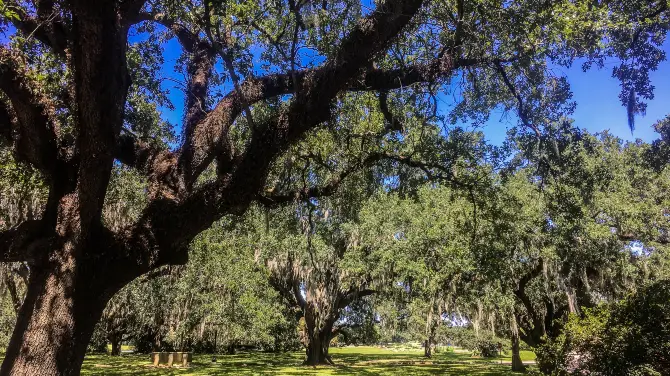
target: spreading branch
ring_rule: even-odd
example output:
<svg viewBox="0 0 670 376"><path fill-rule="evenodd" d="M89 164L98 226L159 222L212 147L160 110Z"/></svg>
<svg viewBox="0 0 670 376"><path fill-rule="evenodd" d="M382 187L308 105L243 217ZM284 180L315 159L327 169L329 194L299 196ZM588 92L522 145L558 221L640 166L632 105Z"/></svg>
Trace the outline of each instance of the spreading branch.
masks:
<svg viewBox="0 0 670 376"><path fill-rule="evenodd" d="M76 109L73 115L78 125L77 146L79 161L77 177L76 207L81 224L71 230L87 234L90 226L97 226L101 217L105 194L110 177L117 143L124 119L124 109L130 85L130 78L127 65L127 30L118 21L117 6L116 1L91 2L87 0L73 0L71 5L73 25L72 60Z"/></svg>
<svg viewBox="0 0 670 376"><path fill-rule="evenodd" d="M43 253L43 247L49 243L43 238L44 232L44 223L39 220L28 220L10 229L4 231L0 231L0 262L20 262L33 261Z"/></svg>
<svg viewBox="0 0 670 376"><path fill-rule="evenodd" d="M0 89L10 101L15 116L10 116L8 107L3 103L2 123L0 127L4 136L13 142L16 156L21 160L31 164L48 176L53 173L54 164L57 158L56 127L52 113L53 109L50 103L33 89L36 85L24 71L23 66L19 58L9 50L0 46ZM13 125L11 135L7 130L8 125ZM10 120L16 116L17 122Z"/></svg>
<svg viewBox="0 0 670 376"><path fill-rule="evenodd" d="M358 299L375 294L378 291L370 289L363 289L359 290L355 289L351 289L338 301L338 309L342 309L348 306L353 302Z"/></svg>
<svg viewBox="0 0 670 376"><path fill-rule="evenodd" d="M516 89L514 85L510 80L503 66L501 61L494 61L494 65L499 73L504 83L510 92L515 98L518 104L518 115L524 125L525 126L533 130L536 136L539 138L541 137L541 133L537 127L529 121L526 108L525 108L523 100L521 96Z"/></svg>
<svg viewBox="0 0 670 376"><path fill-rule="evenodd" d="M217 154L222 153L229 154L228 139L228 132L232 124L242 112L246 105L252 105L260 101L297 92L294 82L304 83L318 76L334 76L338 72L335 67L325 66L321 68L300 70L294 73L274 74L257 78L249 78L240 84L239 88L227 94L195 129L192 136L193 141L184 141L190 144L195 143L193 153L181 157L180 164L190 164L194 180L210 164ZM370 69L362 72L352 79L334 85L345 91L387 91L419 83L431 82L441 77L449 77L457 68L485 63L483 59L461 59L454 62L450 55L446 55L429 63L419 64L397 69ZM321 111L322 118L312 120L313 123L328 117L328 112ZM306 92L318 92L311 86Z"/></svg>
<svg viewBox="0 0 670 376"><path fill-rule="evenodd" d="M31 15L24 9L14 2L13 7L16 10L18 17L12 19L11 21L14 27L26 37L32 37L36 39L46 46L50 48L52 52L62 58L66 58L66 51L68 47L68 37L69 32L67 27L62 20L54 10L54 4L53 0L40 0L35 2L37 12L36 16Z"/></svg>

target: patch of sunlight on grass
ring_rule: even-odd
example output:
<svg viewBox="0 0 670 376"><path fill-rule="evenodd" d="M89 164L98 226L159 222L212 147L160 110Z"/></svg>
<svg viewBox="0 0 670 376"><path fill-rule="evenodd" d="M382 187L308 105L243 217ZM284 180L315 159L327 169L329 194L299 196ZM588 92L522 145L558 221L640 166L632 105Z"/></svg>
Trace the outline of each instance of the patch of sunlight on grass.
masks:
<svg viewBox="0 0 670 376"><path fill-rule="evenodd" d="M128 345L121 345L121 350L122 352L129 351L134 351L134 346ZM112 345L108 343L107 348L108 353L111 353L112 347Z"/></svg>
<svg viewBox="0 0 670 376"><path fill-rule="evenodd" d="M536 354L532 351L525 350L521 350L520 352L520 356L523 362L524 361L535 361L536 359ZM512 354L508 351L507 353L495 359L499 360L510 361L511 361Z"/></svg>
<svg viewBox="0 0 670 376"><path fill-rule="evenodd" d="M216 362L211 361L213 355L196 355L190 368L180 368L152 367L149 356L135 354L113 357L106 355L90 355L86 357L81 374L88 376L116 375L121 376L131 375L146 376L174 376L237 375L245 376L258 375L351 375L368 376L375 375L388 376L401 374L405 376L446 375L483 376L513 376L509 365L503 365L479 358L473 358L467 352L440 351L430 359L424 358L421 350L415 349L400 350L396 348L383 348L377 347L353 347L331 348L331 354L336 366L324 366L312 367L302 366L303 352L277 354L251 352L232 355L216 355Z"/></svg>

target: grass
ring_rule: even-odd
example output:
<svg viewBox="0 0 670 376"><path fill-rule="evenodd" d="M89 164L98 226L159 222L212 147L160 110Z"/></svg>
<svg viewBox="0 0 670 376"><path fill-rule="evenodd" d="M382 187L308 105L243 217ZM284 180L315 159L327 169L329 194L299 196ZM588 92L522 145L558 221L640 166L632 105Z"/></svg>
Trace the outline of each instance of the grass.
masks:
<svg viewBox="0 0 670 376"><path fill-rule="evenodd" d="M134 346L128 345L121 345L121 351L123 352L130 351L134 350ZM107 346L107 351L110 352L111 352L112 348L112 346L113 345L109 344Z"/></svg>
<svg viewBox="0 0 670 376"><path fill-rule="evenodd" d="M532 351L521 350L520 353L521 360L525 362L532 361L534 362L536 359L536 354ZM496 359L511 362L511 352L508 352L508 353Z"/></svg>
<svg viewBox="0 0 670 376"><path fill-rule="evenodd" d="M211 362L212 355L196 355L191 367L185 369L177 368L155 368L150 363L148 355L136 355L132 354L114 357L103 355L91 355L86 357L82 370L82 375L93 376L111 375L168 376L176 375L191 376L218 375L380 375L396 375L411 376L434 375L497 376L514 375L510 370L510 364L499 364L511 359L504 356L492 361L479 358L473 358L470 353L463 351L441 351L429 359L423 358L421 350L406 348L360 347L331 348L331 354L336 366L302 367L303 352L279 354L253 353L240 353L236 355L218 355L215 363ZM532 352L521 352L525 361L534 359Z"/></svg>

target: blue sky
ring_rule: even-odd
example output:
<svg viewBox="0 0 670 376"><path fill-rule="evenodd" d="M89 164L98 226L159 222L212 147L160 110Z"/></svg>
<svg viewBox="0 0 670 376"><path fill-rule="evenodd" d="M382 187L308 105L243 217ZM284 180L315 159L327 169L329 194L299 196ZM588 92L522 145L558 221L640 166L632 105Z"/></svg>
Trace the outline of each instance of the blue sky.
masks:
<svg viewBox="0 0 670 376"><path fill-rule="evenodd" d="M563 73L568 77L577 107L572 117L575 121L575 125L593 133L608 130L614 135L626 140L632 141L638 138L648 142L658 138L652 127L653 124L670 113L670 62L665 60L651 76L652 82L656 87L654 100L649 101L646 116L636 116L636 127L632 135L628 126L626 110L621 104L618 97L620 89L618 81L610 76L615 62L610 62L601 69L592 69L583 73L580 62L576 62L570 69L556 68L557 73ZM489 142L499 145L504 141L507 130L517 122L513 113L505 116L500 112L495 112L485 127L481 128ZM166 80L163 87L170 90L170 97L176 108L174 111L163 109L164 118L179 127L183 114L184 97L179 85L170 80ZM175 76L172 69L181 52L180 46L174 38L165 45L165 61L163 73L173 79L183 81L184 77ZM670 40L663 46L670 57Z"/></svg>
<svg viewBox="0 0 670 376"><path fill-rule="evenodd" d="M666 61L660 65L658 70L651 74L651 79L656 88L654 100L648 102L646 117L637 115L635 129L632 135L628 125L626 110L621 104L618 97L620 91L619 82L611 76L614 63L606 64L603 69L593 69L583 73L580 63L575 64L569 69L558 69L568 77L577 107L572 117L577 127L583 128L593 133L608 130L614 135L625 140L634 140L638 138L648 142L658 138L657 134L653 130L652 125L670 113L670 62ZM488 141L499 145L504 139L508 128L515 119L511 118L500 122L500 114L492 116L490 121L483 130ZM670 41L665 41L664 49L670 57Z"/></svg>

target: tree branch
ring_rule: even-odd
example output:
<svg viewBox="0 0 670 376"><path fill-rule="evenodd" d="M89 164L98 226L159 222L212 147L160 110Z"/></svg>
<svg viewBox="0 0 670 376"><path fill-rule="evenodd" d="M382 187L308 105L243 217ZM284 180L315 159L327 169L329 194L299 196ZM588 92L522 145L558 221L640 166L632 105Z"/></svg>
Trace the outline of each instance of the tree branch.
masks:
<svg viewBox="0 0 670 376"><path fill-rule="evenodd" d="M128 15L128 22L133 23L137 23L145 21L155 22L170 30L178 40L184 50L189 53L195 53L198 46L202 42L199 37L185 26L177 21L168 17L166 14L158 13L138 12L136 16Z"/></svg>
<svg viewBox="0 0 670 376"><path fill-rule="evenodd" d="M385 127L387 131L402 131L402 124L392 113L389 107L388 102L388 91L381 91L379 94L379 101L380 109L387 123Z"/></svg>
<svg viewBox="0 0 670 376"><path fill-rule="evenodd" d="M0 232L0 262L31 262L35 260L49 241L43 238L44 232L44 225L42 221L38 220L28 220L10 229Z"/></svg>
<svg viewBox="0 0 670 376"><path fill-rule="evenodd" d="M200 42L196 48L188 66L189 81L187 86L185 114L183 129L183 136L184 142L181 148L182 160L191 160L196 146L193 142L195 139L193 134L197 125L205 118L208 112L207 105L207 99L209 84L215 61L215 52L206 42ZM195 182L190 164L184 164L179 166L185 178L186 189L190 189L191 184Z"/></svg>
<svg viewBox="0 0 670 376"><path fill-rule="evenodd" d="M375 294L378 291L370 289L364 289L360 290L351 290L345 294L343 298L339 301L338 305L338 309L342 309L346 307L356 300L361 298Z"/></svg>
<svg viewBox="0 0 670 376"><path fill-rule="evenodd" d="M299 84L319 73L325 76L335 74L336 69L331 67L326 67L298 71L293 75L289 73L270 75L258 78L250 78L241 83L238 90L234 90L225 96L196 128L192 137L197 140L197 146L191 156L184 156L180 164L191 163L191 169L194 179L211 163L217 153L229 153L228 141L227 136L231 125L242 112L246 104L251 105L260 101L283 95L295 93L294 77ZM352 91L387 91L419 83L430 82L440 77L450 76L456 68L487 63L486 59L461 59L454 62L448 54L429 63L412 65L407 67L387 70L381 69L370 69L363 72L344 86L341 90Z"/></svg>
<svg viewBox="0 0 670 376"><path fill-rule="evenodd" d="M296 94L289 105L278 117L257 125L243 155L236 156L215 181L202 185L182 200L153 200L136 224L128 230L130 236L127 240L129 248L145 249L142 244L156 244L148 254L132 256L134 264L141 270L158 266L172 258L182 261L186 260L186 250L191 239L224 214L242 214L257 197L264 184L270 165L282 151L297 141L308 131L329 118L332 103L338 93L348 89L350 82L362 74L364 68L370 65L371 60L387 47L391 40L396 37L422 5L422 0L390 0L378 6L372 14L360 20L351 33L344 38L338 53L321 67L306 72L303 79L294 86ZM243 108L244 103L251 103L286 92L288 76L275 75L259 79L248 80L240 85L242 94L235 90L226 96L193 131L194 152L191 159L178 162L191 164L194 178L210 163L215 155L231 154L228 137L228 130ZM269 95L270 90L265 85L276 90L275 95Z"/></svg>
<svg viewBox="0 0 670 376"><path fill-rule="evenodd" d="M501 61L494 61L494 64L502 79L504 83L512 95L514 96L518 103L518 115L524 125L529 128L533 130L537 137L540 138L541 134L538 128L533 124L529 121L526 110L524 106L523 100L521 96L518 92L513 84L510 80L503 66Z"/></svg>
<svg viewBox="0 0 670 376"><path fill-rule="evenodd" d="M147 0L123 0L120 6L120 12L125 24L130 26L132 21L136 20L145 4Z"/></svg>
<svg viewBox="0 0 670 376"><path fill-rule="evenodd" d="M53 169L57 156L56 133L56 126L51 113L53 109L51 105L47 100L31 89L36 86L23 71L22 66L18 58L12 51L0 46L0 89L10 100L17 122L12 122L7 106L3 106L2 132L5 136L9 134L7 130L7 121L14 125L12 140L14 144L14 151L18 159L31 164L48 176L54 173Z"/></svg>
<svg viewBox="0 0 670 376"><path fill-rule="evenodd" d="M41 0L36 2L37 13L37 17L31 16L21 7L16 4L14 6L18 14L18 19L13 19L12 23L16 29L20 31L25 37L33 37L52 50L57 55L62 58L66 58L66 50L68 47L68 30L58 14L54 10L54 5L52 0Z"/></svg>
<svg viewBox="0 0 670 376"><path fill-rule="evenodd" d="M79 160L76 196L73 196L73 206L81 222L74 231L88 234L91 226L95 226L99 221L112 168L119 135L124 121L124 109L130 84L130 78L127 65L127 29L120 22L116 1L110 0L91 2L87 0L72 0L71 5L73 30L72 59L76 109L74 116L77 129L77 148Z"/></svg>
<svg viewBox="0 0 670 376"><path fill-rule="evenodd" d="M324 185L307 188L299 189L289 193L274 194L258 195L258 202L268 207L275 207L279 205L295 201L302 201L311 198L332 196L337 190L340 184L351 174L362 169L363 167L372 165L382 158L382 154L371 154L363 160L340 172L339 175Z"/></svg>

